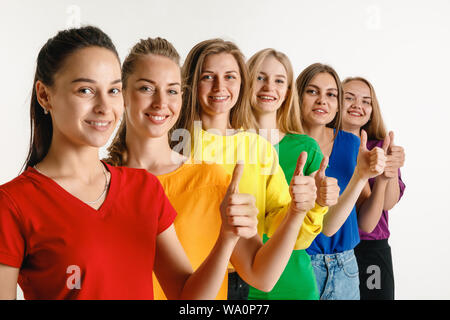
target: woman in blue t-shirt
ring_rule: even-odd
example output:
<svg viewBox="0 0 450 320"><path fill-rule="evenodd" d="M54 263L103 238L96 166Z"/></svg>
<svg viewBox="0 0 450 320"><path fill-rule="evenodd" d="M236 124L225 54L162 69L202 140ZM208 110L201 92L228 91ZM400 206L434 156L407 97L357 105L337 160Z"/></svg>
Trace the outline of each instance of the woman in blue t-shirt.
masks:
<svg viewBox="0 0 450 320"><path fill-rule="evenodd" d="M368 179L383 173L385 162L385 151L381 148L375 148L369 152L366 147L367 134L363 131L361 135L361 142L357 136L340 130L341 125L343 93L341 83L335 70L329 66L317 63L308 67L297 77L296 84L300 103L302 124L306 133L317 141L324 156L329 156L329 165L326 171L326 176L337 178L340 189L340 196L337 204L330 208L324 219L322 233L317 236L307 251L310 255L316 277L321 299L329 300L338 299L360 299L359 288L358 267L353 249L360 242L355 208L355 204Z"/></svg>

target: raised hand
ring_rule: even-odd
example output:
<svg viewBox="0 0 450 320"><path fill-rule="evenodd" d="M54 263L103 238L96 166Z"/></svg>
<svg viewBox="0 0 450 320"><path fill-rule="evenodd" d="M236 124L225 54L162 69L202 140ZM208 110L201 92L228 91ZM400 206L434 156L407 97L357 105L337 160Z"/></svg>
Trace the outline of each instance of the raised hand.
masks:
<svg viewBox="0 0 450 320"><path fill-rule="evenodd" d="M383 148L376 147L369 151L367 148L367 134L365 130L361 130L361 139L356 168L354 169L360 178L366 180L377 176L383 173L386 163L386 156L385 154L388 148L390 143L389 136L386 137L383 143Z"/></svg>
<svg viewBox="0 0 450 320"><path fill-rule="evenodd" d="M384 176L387 178L397 178L398 174L398 169L404 165L405 155L403 147L394 145L394 134L391 130L388 135L390 142L389 146L387 150L387 157L386 164L384 172Z"/></svg>
<svg viewBox="0 0 450 320"><path fill-rule="evenodd" d="M302 152L299 157L297 161L297 166L291 181L290 186L290 192L292 200L291 203L290 208L294 213L298 213L305 214L314 207L317 195L316 193L317 191L314 178L310 176L303 176L303 169L307 159L307 152Z"/></svg>
<svg viewBox="0 0 450 320"><path fill-rule="evenodd" d="M241 237L248 239L257 234L257 225L258 223L257 218L258 210L255 205L256 201L254 195L239 193L239 183L243 173L244 168L244 164L236 164L233 173L231 181L220 207L222 222L221 232L228 236Z"/></svg>
<svg viewBox="0 0 450 320"><path fill-rule="evenodd" d="M315 183L317 190L317 194L316 203L323 207L327 206L331 206L335 205L338 201L339 194L340 190L337 179L330 177L325 176L325 171L328 165L329 159L327 156L324 156L321 163L319 170L315 174L314 179L315 177Z"/></svg>

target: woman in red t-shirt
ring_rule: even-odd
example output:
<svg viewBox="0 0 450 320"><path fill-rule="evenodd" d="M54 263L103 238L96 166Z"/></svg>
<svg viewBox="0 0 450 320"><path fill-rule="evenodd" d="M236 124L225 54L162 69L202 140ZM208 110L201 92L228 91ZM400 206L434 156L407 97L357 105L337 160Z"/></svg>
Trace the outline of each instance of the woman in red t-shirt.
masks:
<svg viewBox="0 0 450 320"><path fill-rule="evenodd" d="M22 287L25 299L153 299L152 269L156 274L170 299L210 299L215 297L224 278L229 259L239 236L253 236L256 232L256 224L242 230L226 221L222 223L220 235L210 255L194 274L174 231L173 222L176 214L157 179L144 170L112 167L99 161L98 150L107 142L123 112L121 72L118 54L109 37L96 27L87 27L61 31L44 45L39 54L31 102L31 145L24 172L18 177L0 187L0 299L15 299L17 283ZM233 212L234 203L230 200L232 191L240 180L236 170L226 196L226 210Z"/></svg>

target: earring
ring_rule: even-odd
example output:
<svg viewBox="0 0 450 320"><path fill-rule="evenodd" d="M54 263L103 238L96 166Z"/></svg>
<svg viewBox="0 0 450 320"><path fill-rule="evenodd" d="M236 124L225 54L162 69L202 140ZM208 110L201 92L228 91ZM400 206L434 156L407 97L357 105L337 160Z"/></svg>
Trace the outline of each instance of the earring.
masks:
<svg viewBox="0 0 450 320"><path fill-rule="evenodd" d="M48 111L45 107L44 110L44 114L48 114Z"/></svg>

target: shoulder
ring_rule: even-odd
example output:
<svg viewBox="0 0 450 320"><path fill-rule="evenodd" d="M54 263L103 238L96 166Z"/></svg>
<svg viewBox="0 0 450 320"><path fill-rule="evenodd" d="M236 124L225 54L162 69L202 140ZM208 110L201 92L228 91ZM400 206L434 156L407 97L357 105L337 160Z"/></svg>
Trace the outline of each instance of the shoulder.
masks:
<svg viewBox="0 0 450 320"><path fill-rule="evenodd" d="M203 162L199 163L190 163L185 163L177 170L173 173L157 177L163 185L163 186L171 189L175 187L181 191L197 188L219 186L227 186L229 183L230 177L221 165Z"/></svg>
<svg viewBox="0 0 450 320"><path fill-rule="evenodd" d="M357 136L351 133L341 130L340 130L337 135L336 140L337 140L341 143L352 145L356 145L359 147L360 142L360 138Z"/></svg>
<svg viewBox="0 0 450 320"><path fill-rule="evenodd" d="M40 188L38 186L38 182L33 181L31 171L31 169L28 169L15 178L8 182L0 186L0 190L1 192L10 196L18 196L22 195L23 196L30 192L33 188L34 189Z"/></svg>

